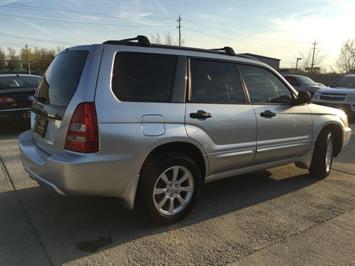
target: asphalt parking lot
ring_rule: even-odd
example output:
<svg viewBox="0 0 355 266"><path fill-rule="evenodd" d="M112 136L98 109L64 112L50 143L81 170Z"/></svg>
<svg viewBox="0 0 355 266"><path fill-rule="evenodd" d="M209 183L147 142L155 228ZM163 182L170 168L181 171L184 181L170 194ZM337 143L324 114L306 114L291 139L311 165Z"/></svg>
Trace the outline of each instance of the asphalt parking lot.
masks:
<svg viewBox="0 0 355 266"><path fill-rule="evenodd" d="M306 171L290 165L228 179L205 185L199 202L192 213L183 221L173 226L160 228L152 226L140 212L129 212L119 205L119 201L115 199L88 197L64 197L40 187L27 176L21 166L17 144L17 135L24 129L17 125L4 129L4 123L0 126L0 265L86 265L90 264L105 265L139 265L154 264L177 265L200 264L219 265L231 263L239 265L349 265L355 262L355 134L344 152L337 158L331 175L323 180L314 179L308 176Z"/></svg>

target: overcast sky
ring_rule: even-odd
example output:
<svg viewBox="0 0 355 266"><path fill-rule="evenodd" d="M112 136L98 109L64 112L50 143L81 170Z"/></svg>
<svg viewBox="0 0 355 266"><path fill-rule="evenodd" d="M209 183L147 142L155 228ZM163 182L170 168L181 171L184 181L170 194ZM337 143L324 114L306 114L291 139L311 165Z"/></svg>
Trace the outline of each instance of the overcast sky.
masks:
<svg viewBox="0 0 355 266"><path fill-rule="evenodd" d="M177 39L176 19L181 13L182 21L182 34L186 46L192 46L209 48L227 46L231 46L238 52L249 52L282 59L281 63L282 67L294 67L297 58L301 55L307 55L311 48L313 41L317 41L320 54L326 57L324 64L328 66L334 66L342 45L348 38L355 38L355 0L291 0L287 1L281 0L214 0L193 1L133 0L129 1L107 0L96 1L92 0L0 0L0 47L10 47L20 48L27 44L31 47L65 47L79 44L100 43L109 39L117 39L130 37L140 34L149 36L155 33L163 35L167 32L172 33Z"/></svg>

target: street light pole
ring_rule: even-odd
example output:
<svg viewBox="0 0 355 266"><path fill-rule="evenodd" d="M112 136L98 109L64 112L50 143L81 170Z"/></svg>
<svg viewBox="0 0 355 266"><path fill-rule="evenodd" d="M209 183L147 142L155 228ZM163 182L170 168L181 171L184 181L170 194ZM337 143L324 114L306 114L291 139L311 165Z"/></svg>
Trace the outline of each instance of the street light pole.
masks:
<svg viewBox="0 0 355 266"><path fill-rule="evenodd" d="M298 62L303 59L299 57L296 59L296 71L298 68Z"/></svg>

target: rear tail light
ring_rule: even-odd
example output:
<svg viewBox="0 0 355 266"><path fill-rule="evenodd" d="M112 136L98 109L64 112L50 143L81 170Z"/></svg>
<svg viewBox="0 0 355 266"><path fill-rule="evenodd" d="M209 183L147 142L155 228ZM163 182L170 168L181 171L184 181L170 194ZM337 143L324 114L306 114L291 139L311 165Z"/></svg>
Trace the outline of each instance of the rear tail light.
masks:
<svg viewBox="0 0 355 266"><path fill-rule="evenodd" d="M16 100L14 98L6 96L0 96L0 105L11 105L16 104Z"/></svg>
<svg viewBox="0 0 355 266"><path fill-rule="evenodd" d="M98 151L99 146L98 131L98 127L96 113L96 109L94 103L85 102L78 105L72 117L69 127L66 139L65 149L77 152L88 153L93 153Z"/></svg>

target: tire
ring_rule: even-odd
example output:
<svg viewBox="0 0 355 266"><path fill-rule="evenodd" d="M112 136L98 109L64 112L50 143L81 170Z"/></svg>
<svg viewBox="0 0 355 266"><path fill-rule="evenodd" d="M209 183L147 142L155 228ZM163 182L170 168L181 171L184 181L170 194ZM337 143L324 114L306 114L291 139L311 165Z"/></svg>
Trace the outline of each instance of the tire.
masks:
<svg viewBox="0 0 355 266"><path fill-rule="evenodd" d="M195 204L198 200L202 185L202 177L199 169L194 161L188 157L180 154L165 153L148 161L143 167L141 174L141 180L139 188L140 197L145 211L154 223L161 225L167 225L175 223L183 218L190 213ZM176 176L176 182L172 179Z"/></svg>
<svg viewBox="0 0 355 266"><path fill-rule="evenodd" d="M323 130L320 134L316 142L314 151L310 168L309 169L310 175L317 178L324 178L328 176L331 170L332 166L333 153L334 141L332 132L329 130Z"/></svg>

